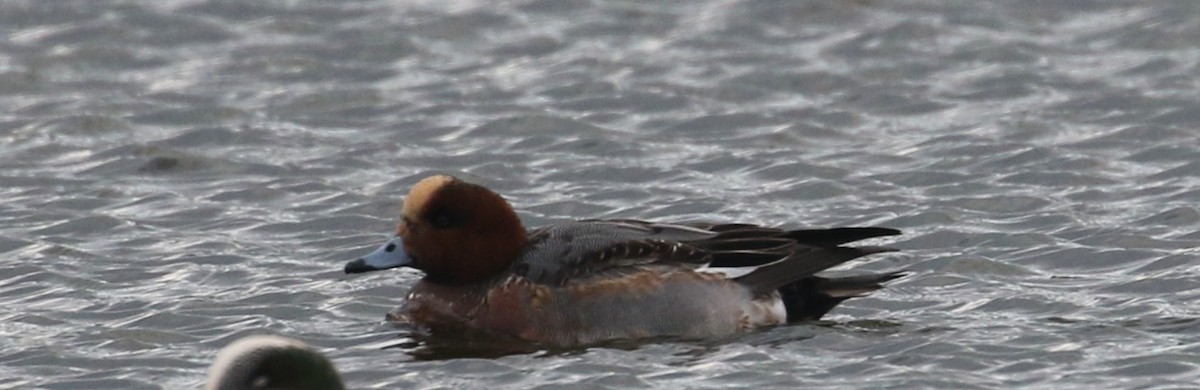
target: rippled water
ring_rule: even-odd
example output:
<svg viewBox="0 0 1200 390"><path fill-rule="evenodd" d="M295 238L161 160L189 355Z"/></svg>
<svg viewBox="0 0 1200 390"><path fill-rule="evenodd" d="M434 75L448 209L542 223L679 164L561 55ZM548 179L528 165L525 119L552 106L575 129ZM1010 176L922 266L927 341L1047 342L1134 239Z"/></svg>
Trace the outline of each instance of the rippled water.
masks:
<svg viewBox="0 0 1200 390"><path fill-rule="evenodd" d="M0 388L196 388L216 350L244 334L286 334L316 345L333 358L353 388L978 388L1180 388L1200 381L1200 208L1200 6L1193 2L702 1L654 6L632 1L345 1L222 1L13 0L0 2L0 351ZM707 219L792 226L880 225L904 229L900 254L869 258L849 268L913 272L873 297L849 301L820 324L777 328L718 343L664 342L632 347L420 361L419 346L382 319L419 275L409 270L345 277L341 264L381 242L396 220L400 198L414 181L434 170L473 176L509 197L529 225L581 218Z"/></svg>

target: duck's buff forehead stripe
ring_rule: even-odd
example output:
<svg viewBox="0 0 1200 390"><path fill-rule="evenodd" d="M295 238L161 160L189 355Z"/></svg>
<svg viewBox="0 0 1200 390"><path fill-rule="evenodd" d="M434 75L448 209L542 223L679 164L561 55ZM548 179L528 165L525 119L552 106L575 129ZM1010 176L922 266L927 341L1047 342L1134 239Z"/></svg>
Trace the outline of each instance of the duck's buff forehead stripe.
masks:
<svg viewBox="0 0 1200 390"><path fill-rule="evenodd" d="M410 191L404 202L402 213L406 218L416 218L435 193L441 188L454 180L451 176L437 175L426 178L417 183Z"/></svg>

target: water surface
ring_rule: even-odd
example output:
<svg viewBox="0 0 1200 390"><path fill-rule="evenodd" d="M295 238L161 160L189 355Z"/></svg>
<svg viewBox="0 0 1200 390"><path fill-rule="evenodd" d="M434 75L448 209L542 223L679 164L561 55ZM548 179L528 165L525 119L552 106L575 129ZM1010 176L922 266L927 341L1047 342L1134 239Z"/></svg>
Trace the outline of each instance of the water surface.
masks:
<svg viewBox="0 0 1200 390"><path fill-rule="evenodd" d="M0 3L0 379L2 388L197 388L216 349L248 334L265 332L293 336L319 347L338 364L351 388L1185 388L1200 380L1200 268L1200 154L1200 7L1189 1L1134 2L698 1L683 5L614 1L263 1L14 0ZM393 229L403 193L429 172L453 172L482 181L511 199L528 225L584 218L736 221L795 227L874 225L901 228L900 254L869 257L846 270L909 270L913 275L868 298L849 301L820 324L776 328L717 343L662 342L633 347L427 360L416 359L421 346L382 318L420 275L406 270L345 277L341 264L375 246Z"/></svg>

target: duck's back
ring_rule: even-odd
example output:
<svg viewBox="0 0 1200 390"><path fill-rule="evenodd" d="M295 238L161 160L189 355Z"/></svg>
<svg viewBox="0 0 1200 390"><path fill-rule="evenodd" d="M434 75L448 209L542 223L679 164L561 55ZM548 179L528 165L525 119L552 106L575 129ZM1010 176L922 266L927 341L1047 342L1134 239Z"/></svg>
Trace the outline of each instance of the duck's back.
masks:
<svg viewBox="0 0 1200 390"><path fill-rule="evenodd" d="M531 231L526 249L514 264L513 272L539 283L561 285L573 279L602 276L608 271L628 271L639 265L655 264L675 266L697 267L706 263L707 255L685 244L714 237L717 233L684 225L658 224L626 220L589 220L545 226Z"/></svg>

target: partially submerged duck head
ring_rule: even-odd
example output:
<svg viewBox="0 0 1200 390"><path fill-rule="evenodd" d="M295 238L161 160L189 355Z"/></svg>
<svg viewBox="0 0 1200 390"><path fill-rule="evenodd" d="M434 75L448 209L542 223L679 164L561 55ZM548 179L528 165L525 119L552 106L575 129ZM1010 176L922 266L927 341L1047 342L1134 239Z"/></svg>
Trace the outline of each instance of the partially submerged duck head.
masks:
<svg viewBox="0 0 1200 390"><path fill-rule="evenodd" d="M222 349L217 356L209 370L206 390L241 390L264 389L287 390L343 390L344 386L335 367L326 357L302 342L292 339L278 336L258 335L240 339Z"/></svg>

